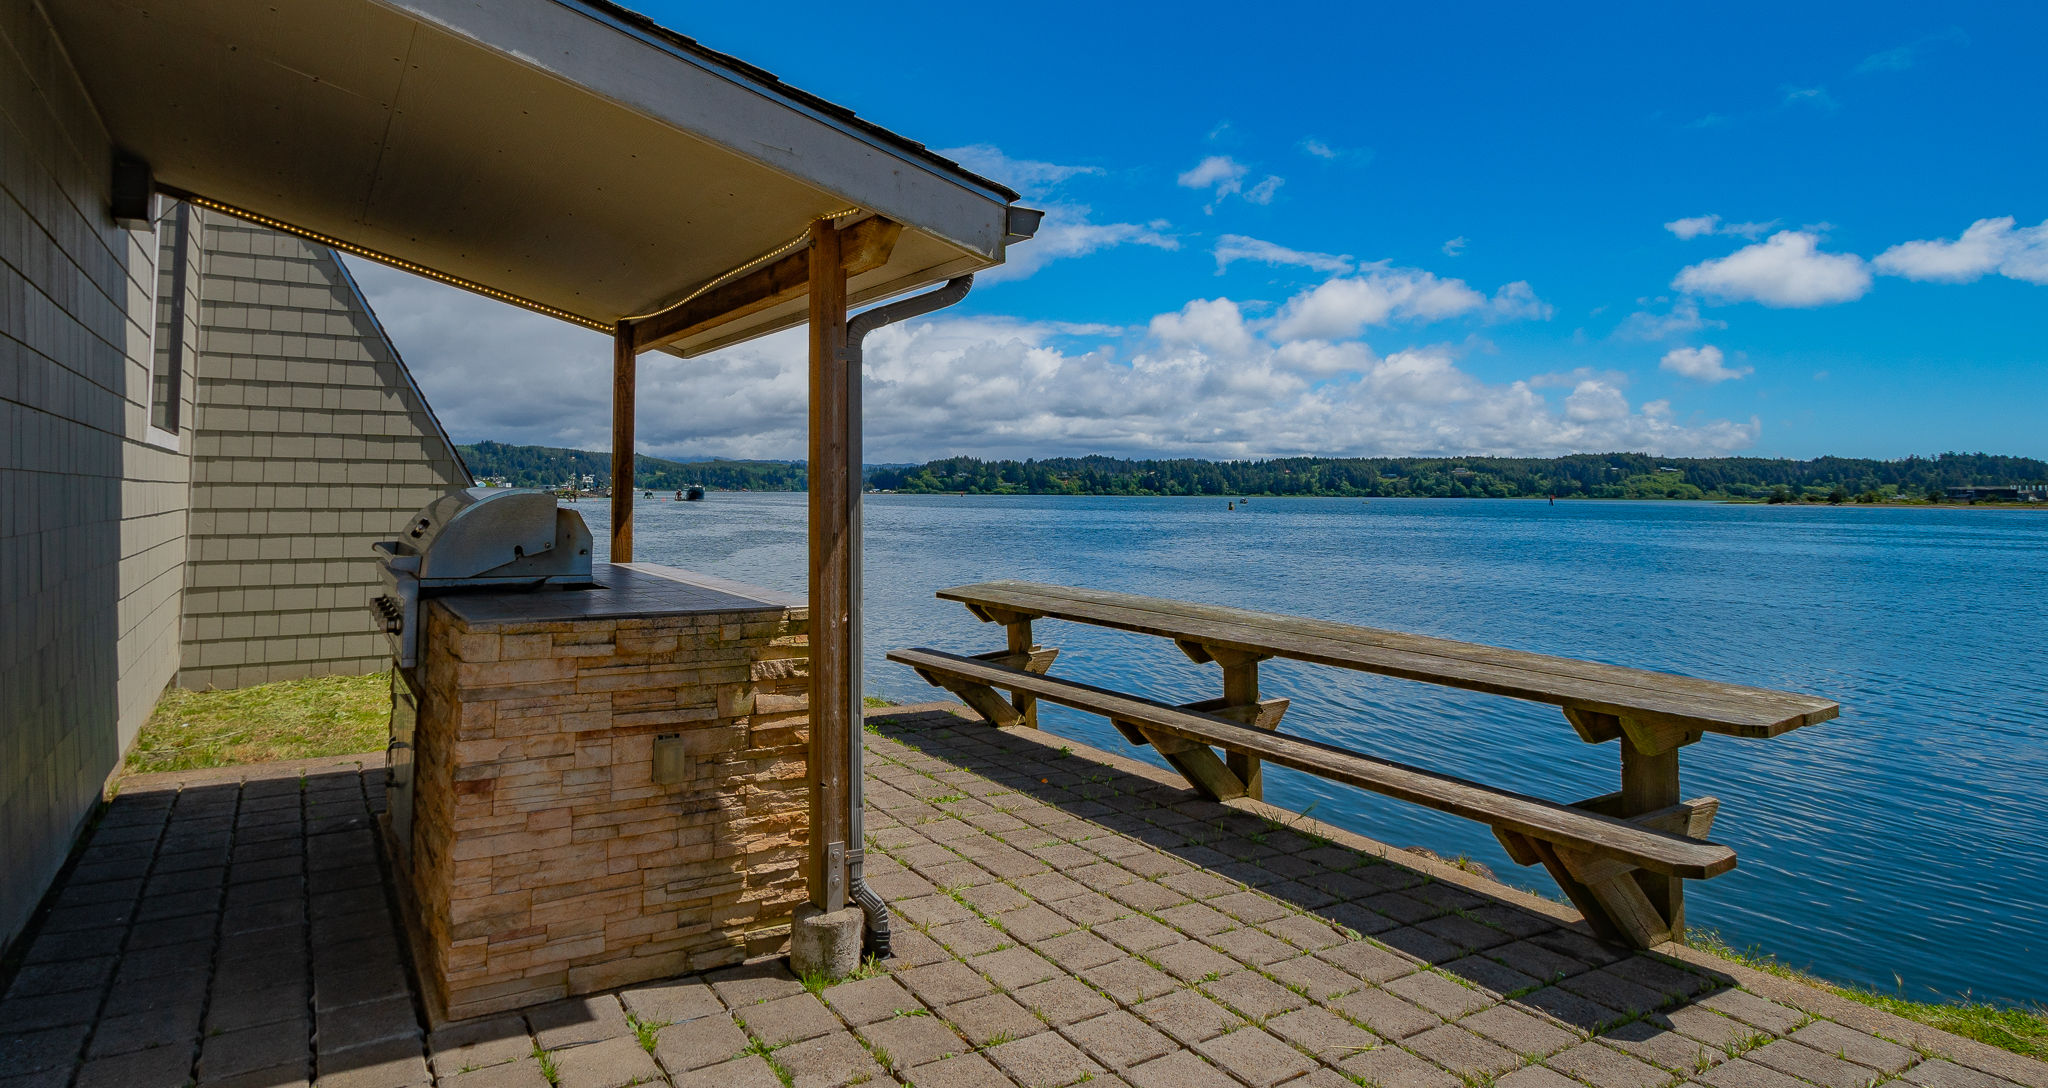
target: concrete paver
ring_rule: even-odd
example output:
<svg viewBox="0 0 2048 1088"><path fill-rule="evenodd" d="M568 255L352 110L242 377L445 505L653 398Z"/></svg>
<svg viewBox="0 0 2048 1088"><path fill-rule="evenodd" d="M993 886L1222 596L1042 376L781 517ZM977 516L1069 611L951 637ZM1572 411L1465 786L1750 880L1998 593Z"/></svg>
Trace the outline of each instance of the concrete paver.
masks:
<svg viewBox="0 0 2048 1088"><path fill-rule="evenodd" d="M894 908L894 955L878 972L810 994L780 961L758 962L425 1031L372 822L382 803L382 771L345 759L130 781L52 895L0 1000L0 1088L98 1088L121 1085L544 1088L614 1088L634 1082L686 1088L771 1088L907 1081L925 1088L1043 1085L1334 1088L1361 1080L1387 1088L1669 1088L1861 1088L1891 1076L1917 1088L2048 1088L2048 1067L1911 1025L1875 1032L1873 1010L1833 1011L1819 994L1702 960L1631 953L1596 943L1556 909L1394 851L1245 806L1202 802L1162 773L1029 732L1005 733L943 712L893 710L868 735L868 878Z"/></svg>

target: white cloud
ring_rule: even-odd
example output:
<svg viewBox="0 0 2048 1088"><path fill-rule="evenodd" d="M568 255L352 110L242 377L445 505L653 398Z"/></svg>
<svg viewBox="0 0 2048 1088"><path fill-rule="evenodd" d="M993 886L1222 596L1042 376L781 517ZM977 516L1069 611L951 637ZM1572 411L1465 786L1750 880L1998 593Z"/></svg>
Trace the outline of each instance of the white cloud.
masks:
<svg viewBox="0 0 2048 1088"><path fill-rule="evenodd" d="M977 283L987 285L1026 278L1053 261L1063 258L1084 256L1105 249L1128 244L1136 244L1164 250L1177 250L1180 244L1177 238L1161 229L1164 224L1098 223L1092 221L1090 206L1045 200L1042 204L1045 215L1034 238L1009 249L1005 263L978 274Z"/></svg>
<svg viewBox="0 0 2048 1088"><path fill-rule="evenodd" d="M1680 298L1667 313L1659 314L1645 310L1630 314L1616 330L1615 335L1621 339L1644 340L1662 340L1708 328L1724 329L1728 326L1724 320L1702 317L1696 299Z"/></svg>
<svg viewBox="0 0 2048 1088"><path fill-rule="evenodd" d="M1271 204L1278 190L1284 183L1284 179L1277 176L1270 175L1244 192L1244 198L1247 202L1263 206Z"/></svg>
<svg viewBox="0 0 2048 1088"><path fill-rule="evenodd" d="M1838 108L1836 103L1825 87L1816 86L1805 88L1787 88L1782 99L1782 104L1787 107L1806 106L1826 112L1831 112Z"/></svg>
<svg viewBox="0 0 2048 1088"><path fill-rule="evenodd" d="M1530 284L1525 281L1516 281L1504 285L1498 289L1489 304L1490 318L1494 320L1518 320L1522 319L1547 320L1554 315L1554 307L1537 296Z"/></svg>
<svg viewBox="0 0 2048 1088"><path fill-rule="evenodd" d="M1968 36L1961 29L1952 27L1942 32L1925 37L1906 45L1872 54L1859 63L1855 70L1859 74L1906 71L1923 62L1933 46L1950 44L1965 45L1969 42Z"/></svg>
<svg viewBox="0 0 2048 1088"><path fill-rule="evenodd" d="M1341 154L1324 141L1311 137L1302 140L1299 146L1306 153L1314 157L1326 160L1335 160Z"/></svg>
<svg viewBox="0 0 2048 1088"><path fill-rule="evenodd" d="M1226 155L1216 155L1205 158L1195 166L1178 176L1177 183L1182 187L1194 189L1216 189L1219 196L1238 191L1241 186L1241 181L1248 168Z"/></svg>
<svg viewBox="0 0 2048 1088"><path fill-rule="evenodd" d="M1350 256L1297 250L1243 235L1225 234L1219 238L1214 250L1218 274L1222 275L1233 262L1245 260L1269 264L1299 266L1330 273L1349 272L1354 265Z"/></svg>
<svg viewBox="0 0 2048 1088"><path fill-rule="evenodd" d="M1871 275L1863 260L1855 255L1820 252L1818 235L1805 231L1780 231L1761 243L1747 246L1725 257L1712 259L1684 268L1673 281L1673 288L1725 301L1753 301L1779 308L1806 308L1850 301L1862 297L1871 287Z"/></svg>
<svg viewBox="0 0 2048 1088"><path fill-rule="evenodd" d="M1057 259L1083 256L1130 243L1168 250L1179 249L1179 240L1167 232L1170 225L1162 221L1146 224L1093 222L1091 206L1059 196L1064 184L1076 178L1103 174L1098 167L1065 165L1011 157L992 145L978 144L939 151L973 171L1016 188L1046 213L1035 238L1010 249L1006 263L978 275L978 284L989 285L1026 278Z"/></svg>
<svg viewBox="0 0 2048 1088"><path fill-rule="evenodd" d="M1211 155L1177 177L1177 184L1185 188L1210 190L1211 200L1203 211L1211 214L1219 203L1230 196L1239 195L1248 202L1260 205L1269 205L1284 182L1283 178L1271 174L1246 189L1245 180L1250 168L1227 155Z"/></svg>
<svg viewBox="0 0 2048 1088"><path fill-rule="evenodd" d="M2015 228L2015 218L2009 216L1977 220L1955 240L1940 239L1913 241L1894 246L1874 258L1873 266L1881 273L1922 281L1970 282L1994 271L2006 277L2035 284L2048 284L2048 220L2035 227Z"/></svg>
<svg viewBox="0 0 2048 1088"><path fill-rule="evenodd" d="M1753 372L1753 368L1746 366L1731 368L1725 365L1723 352L1716 346L1706 345L1698 348L1684 347L1674 349L1665 354L1660 361L1659 368L1696 381L1711 384L1743 378Z"/></svg>
<svg viewBox="0 0 2048 1088"><path fill-rule="evenodd" d="M1440 250L1447 256L1455 257L1461 255L1468 244L1467 237L1459 236L1444 242Z"/></svg>
<svg viewBox="0 0 2048 1088"><path fill-rule="evenodd" d="M1600 370L1582 365L1566 372L1553 372L1537 374L1526 380L1532 388L1550 388L1575 387L1585 381L1592 380L1618 388L1625 388L1632 380L1626 373L1616 370Z"/></svg>
<svg viewBox="0 0 2048 1088"><path fill-rule="evenodd" d="M1363 267L1357 277L1332 279L1287 301L1274 321L1274 331L1281 339L1341 339L1357 336L1364 328L1397 320L1437 320L1478 310L1488 304L1487 298L1458 279L1441 279L1424 270L1392 267L1383 260Z"/></svg>
<svg viewBox="0 0 2048 1088"><path fill-rule="evenodd" d="M1238 457L1293 454L1374 455L1453 453L1542 456L1585 450L1639 449L1669 455L1727 453L1754 445L1757 421L1677 420L1661 401L1630 407L1618 376L1588 372L1564 386L1528 381L1486 381L1463 369L1451 349L1410 345L1383 355L1361 340L1284 337L1271 324L1247 321L1238 302L1220 298L1198 300L1155 318L1142 330L946 314L877 331L866 343L866 455L869 460L918 461L955 452L991 456L1043 456L1080 453ZM385 268L350 262L441 418L460 442L485 439L602 449L609 440L609 338ZM651 353L641 360L639 435L643 451L664 456L802 457L806 446L807 342L800 328L687 361ZM1429 281L1427 274L1377 267L1381 278L1410 280L1414 290L1387 313L1420 312L1455 281ZM1488 300L1458 283L1470 296L1449 309L1483 310Z"/></svg>
<svg viewBox="0 0 2048 1088"><path fill-rule="evenodd" d="M1706 235L1724 235L1745 237L1753 240L1776 225L1778 221L1758 222L1723 222L1719 215L1712 214L1703 216L1681 218L1664 224L1665 228L1683 241Z"/></svg>
<svg viewBox="0 0 2048 1088"><path fill-rule="evenodd" d="M1149 330L1153 338L1166 345L1203 349L1215 354L1232 357L1243 356L1251 350L1253 339L1237 304L1226 298L1209 300L1191 300L1179 312L1157 315L1151 320Z"/></svg>
<svg viewBox="0 0 2048 1088"><path fill-rule="evenodd" d="M993 180L1006 184L1028 196L1045 191L1077 176L1102 174L1100 167L1064 165L1034 160L1011 158L994 145L978 144L937 151L940 155L952 159L971 171Z"/></svg>
<svg viewBox="0 0 2048 1088"><path fill-rule="evenodd" d="M1603 422L1627 418L1630 409L1625 395L1618 389L1604 382L1591 379L1579 382L1572 393L1565 398L1565 414L1568 419L1580 422Z"/></svg>
<svg viewBox="0 0 2048 1088"><path fill-rule="evenodd" d="M1686 240L1713 233L1719 221L1719 215L1707 215L1696 217L1686 217L1664 224L1665 228L1681 239Z"/></svg>

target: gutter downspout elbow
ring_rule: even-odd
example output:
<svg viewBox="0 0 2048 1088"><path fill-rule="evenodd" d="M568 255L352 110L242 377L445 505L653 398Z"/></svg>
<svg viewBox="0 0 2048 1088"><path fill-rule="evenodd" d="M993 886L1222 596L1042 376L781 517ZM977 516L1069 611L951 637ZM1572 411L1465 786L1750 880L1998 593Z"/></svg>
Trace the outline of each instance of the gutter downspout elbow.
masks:
<svg viewBox="0 0 2048 1088"><path fill-rule="evenodd" d="M863 368L863 344L866 336L879 328L930 313L962 301L972 287L973 275L956 277L935 290L864 311L848 320L845 350L851 379L852 421L848 455L854 484L850 489L850 541L854 584L851 588L852 688L849 722L858 728L865 718L859 665L862 659L862 494L864 490L859 390ZM851 839L846 862L849 894L865 914L865 952L885 959L891 952L888 906L865 881L863 876L864 826L863 747L858 734L848 740L848 827Z"/></svg>

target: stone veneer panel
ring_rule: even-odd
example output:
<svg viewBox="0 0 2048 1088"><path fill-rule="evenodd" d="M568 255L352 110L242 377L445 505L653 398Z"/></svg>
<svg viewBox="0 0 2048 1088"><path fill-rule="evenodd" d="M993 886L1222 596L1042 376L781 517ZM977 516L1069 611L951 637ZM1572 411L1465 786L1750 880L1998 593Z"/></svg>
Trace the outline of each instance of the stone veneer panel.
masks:
<svg viewBox="0 0 2048 1088"><path fill-rule="evenodd" d="M423 988L436 1018L462 1019L778 952L786 945L792 911L806 897L802 865L807 841L807 609L792 606L690 615L535 623L468 624L431 599L426 602L411 874ZM662 786L652 780L652 748L658 734L681 734L690 757L686 782Z"/></svg>

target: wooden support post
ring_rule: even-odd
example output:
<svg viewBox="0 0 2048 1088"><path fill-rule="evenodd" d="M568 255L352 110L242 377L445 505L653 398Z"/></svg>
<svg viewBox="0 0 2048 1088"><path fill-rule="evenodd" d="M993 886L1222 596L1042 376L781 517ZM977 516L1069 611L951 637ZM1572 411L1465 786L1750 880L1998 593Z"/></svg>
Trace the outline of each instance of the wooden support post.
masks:
<svg viewBox="0 0 2048 1088"><path fill-rule="evenodd" d="M630 322L621 321L615 326L613 362L614 367L610 515L610 562L628 563L633 561L633 513L635 489L634 457L637 380L637 351L634 328Z"/></svg>
<svg viewBox="0 0 2048 1088"><path fill-rule="evenodd" d="M1114 721L1120 731L1127 729L1136 731L1205 798L1215 801L1224 801L1248 795L1242 779L1233 771L1207 746L1132 722Z"/></svg>
<svg viewBox="0 0 2048 1088"><path fill-rule="evenodd" d="M810 340L808 478L810 646L809 737L810 833L807 879L811 902L828 912L843 909L847 900L846 853L860 844L849 842L850 747L857 723L851 706L855 677L852 595L857 587L851 488L859 486L849 470L859 376L851 371L846 332L846 277L841 258L841 235L827 219L812 223L808 289Z"/></svg>
<svg viewBox="0 0 2048 1088"><path fill-rule="evenodd" d="M1653 737L1626 718L1621 720L1624 733L1621 739L1621 800L1619 816L1626 819L1661 810L1680 803L1679 752L1683 739L1659 750L1644 750L1675 738ZM1683 880L1665 875L1638 871L1633 876L1654 909L1661 915L1672 938L1682 938L1685 930L1683 911Z"/></svg>
<svg viewBox="0 0 2048 1088"><path fill-rule="evenodd" d="M1213 647L1205 647L1207 655L1223 667L1223 704L1234 707L1254 707L1260 702L1258 673L1258 663L1263 659L1262 655ZM1260 758L1246 753L1233 751L1227 754L1228 767L1242 784L1246 796L1256 799L1263 799L1263 784Z"/></svg>
<svg viewBox="0 0 2048 1088"><path fill-rule="evenodd" d="M1023 616L1006 624L1006 650L1011 654L1029 654L1034 647L1031 616ZM1012 694L1012 705L1019 713L1023 725L1038 729L1037 700L1035 696L1020 691Z"/></svg>

